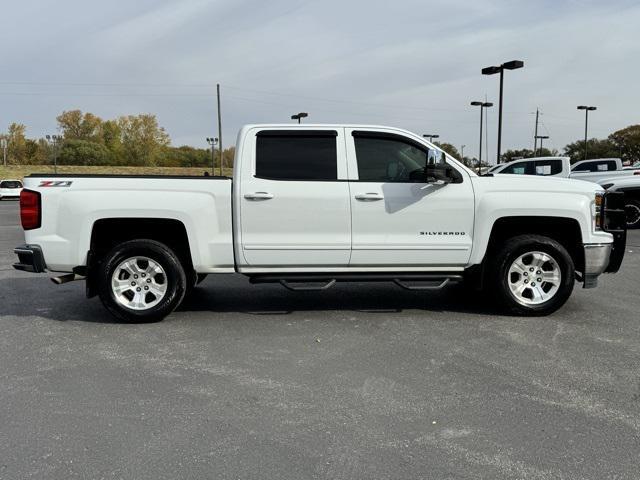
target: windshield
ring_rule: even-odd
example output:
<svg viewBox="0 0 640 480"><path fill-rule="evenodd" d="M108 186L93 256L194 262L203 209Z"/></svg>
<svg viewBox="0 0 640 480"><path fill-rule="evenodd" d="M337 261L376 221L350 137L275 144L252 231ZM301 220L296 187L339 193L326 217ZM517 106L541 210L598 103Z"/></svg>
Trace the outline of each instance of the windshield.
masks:
<svg viewBox="0 0 640 480"><path fill-rule="evenodd" d="M0 188L14 189L21 188L22 188L22 184L18 181L4 181L0 182Z"/></svg>

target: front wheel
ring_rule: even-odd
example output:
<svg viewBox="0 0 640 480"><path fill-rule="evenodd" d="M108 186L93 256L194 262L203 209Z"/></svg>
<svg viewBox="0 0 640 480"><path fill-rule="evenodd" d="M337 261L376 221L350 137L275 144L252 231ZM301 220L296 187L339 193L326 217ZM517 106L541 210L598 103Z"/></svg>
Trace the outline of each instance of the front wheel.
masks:
<svg viewBox="0 0 640 480"><path fill-rule="evenodd" d="M111 250L102 261L99 272L99 296L104 305L116 318L128 322L149 322L161 320L172 312L180 303L185 295L186 285L186 276L180 261L170 248L163 244L152 240L133 240L118 245Z"/></svg>
<svg viewBox="0 0 640 480"><path fill-rule="evenodd" d="M524 235L510 238L495 254L491 260L493 266L490 270L491 282L488 286L495 285L495 296L500 304L509 312L516 315L531 316L548 315L561 307L571 295L575 281L575 268L572 258L563 246L552 238L536 235Z"/></svg>

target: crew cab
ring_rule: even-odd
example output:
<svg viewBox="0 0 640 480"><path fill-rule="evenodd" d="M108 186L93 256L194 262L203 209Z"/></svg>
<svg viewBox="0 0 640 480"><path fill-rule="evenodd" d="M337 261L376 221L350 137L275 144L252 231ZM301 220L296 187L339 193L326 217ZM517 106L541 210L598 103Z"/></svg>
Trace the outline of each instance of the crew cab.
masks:
<svg viewBox="0 0 640 480"><path fill-rule="evenodd" d="M545 315L564 305L578 279L587 288L595 287L602 272L617 272L625 252L626 231L619 193L607 193L597 184L564 179L510 175L480 176L420 136L399 128L357 125L248 125L239 130L233 177L163 177L68 175L30 175L21 197L21 216L27 243L17 248L17 270L69 272L53 279L58 283L84 278L88 297L98 295L108 311L124 321L156 321L171 313L204 275L240 273L255 283L273 282L295 291L323 290L343 281L369 282L390 281L406 289L430 291L461 281L474 288L487 291L510 313L522 315Z"/></svg>
<svg viewBox="0 0 640 480"><path fill-rule="evenodd" d="M624 205L626 216L627 228L640 228L640 176L636 176L615 177L603 179L599 182L603 188L610 192L620 192L624 193Z"/></svg>

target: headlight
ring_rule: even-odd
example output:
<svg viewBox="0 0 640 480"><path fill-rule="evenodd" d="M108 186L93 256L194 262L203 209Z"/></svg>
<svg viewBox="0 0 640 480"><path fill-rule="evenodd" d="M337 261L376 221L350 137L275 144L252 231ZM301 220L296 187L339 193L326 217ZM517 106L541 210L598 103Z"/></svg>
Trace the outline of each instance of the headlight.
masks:
<svg viewBox="0 0 640 480"><path fill-rule="evenodd" d="M598 192L595 194L595 198L593 206L593 210L592 214L594 222L594 231L602 231L602 220L601 222L602 209L604 198L604 192Z"/></svg>

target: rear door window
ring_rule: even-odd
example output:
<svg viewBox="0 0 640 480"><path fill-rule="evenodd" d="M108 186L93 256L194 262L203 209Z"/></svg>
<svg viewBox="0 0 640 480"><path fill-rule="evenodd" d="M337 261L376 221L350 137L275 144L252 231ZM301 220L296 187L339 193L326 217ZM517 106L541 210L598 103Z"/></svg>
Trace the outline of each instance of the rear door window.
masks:
<svg viewBox="0 0 640 480"><path fill-rule="evenodd" d="M548 160L539 160L535 162L535 174L538 175L548 176L549 175L556 175L562 172L562 160L556 159L550 159Z"/></svg>
<svg viewBox="0 0 640 480"><path fill-rule="evenodd" d="M535 173L533 162L528 161L526 162L515 162L509 165L503 169L500 173L507 174L532 175L536 174Z"/></svg>
<svg viewBox="0 0 640 480"><path fill-rule="evenodd" d="M273 130L271 131L262 131L257 134L256 151L256 165L255 176L259 178L278 180L330 181L337 180L337 131L291 131Z"/></svg>

